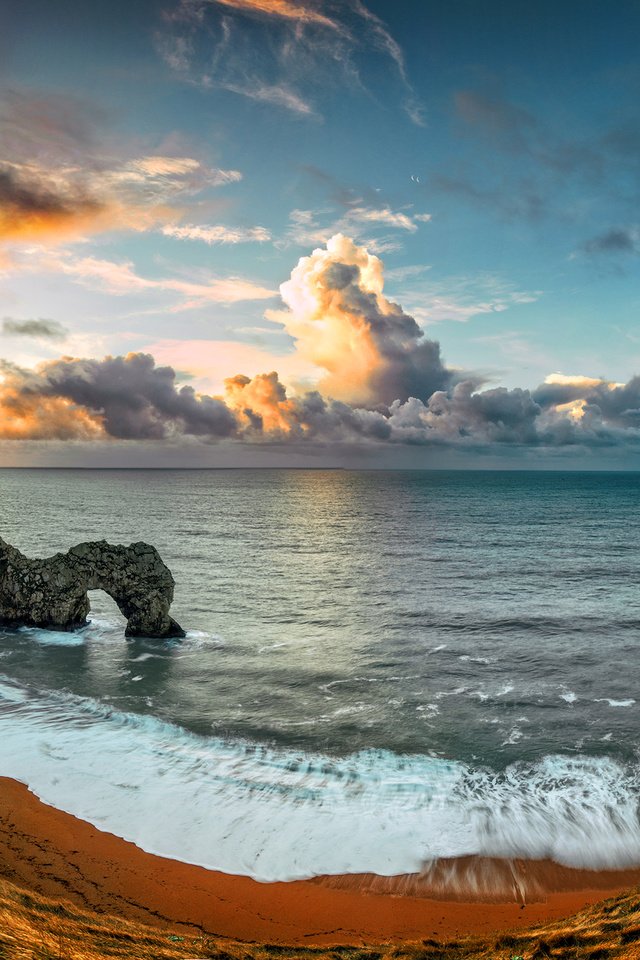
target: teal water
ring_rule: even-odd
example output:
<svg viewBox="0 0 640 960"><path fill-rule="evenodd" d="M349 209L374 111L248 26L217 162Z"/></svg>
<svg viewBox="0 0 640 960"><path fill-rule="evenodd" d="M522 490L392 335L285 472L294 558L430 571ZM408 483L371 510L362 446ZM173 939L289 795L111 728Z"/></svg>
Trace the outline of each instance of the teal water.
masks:
<svg viewBox="0 0 640 960"><path fill-rule="evenodd" d="M155 544L177 579L174 614L188 632L185 642L126 641L122 618L110 598L92 594L92 624L72 636L31 630L0 633L0 772L23 779L44 798L158 852L266 879L336 872L408 873L434 857L471 853L550 857L582 867L640 863L639 780L640 476L635 474L301 471L0 471L1 535L29 555L45 556L88 538Z"/></svg>

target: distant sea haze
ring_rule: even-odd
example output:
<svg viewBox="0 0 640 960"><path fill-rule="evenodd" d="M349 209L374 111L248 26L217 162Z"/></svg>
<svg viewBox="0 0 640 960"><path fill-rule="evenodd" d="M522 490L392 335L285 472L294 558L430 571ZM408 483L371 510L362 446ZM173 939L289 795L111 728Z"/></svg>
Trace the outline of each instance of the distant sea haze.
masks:
<svg viewBox="0 0 640 960"><path fill-rule="evenodd" d="M124 640L124 621L110 597L93 593L91 625L71 635L30 629L0 633L0 774L20 779L44 800L159 854L267 881L341 873L414 874L436 858L468 855L551 860L578 868L640 866L639 648L640 608L640 474L302 471L0 471L1 536L29 555L47 555L86 539L155 544L177 580L174 614L188 632L185 641Z"/></svg>

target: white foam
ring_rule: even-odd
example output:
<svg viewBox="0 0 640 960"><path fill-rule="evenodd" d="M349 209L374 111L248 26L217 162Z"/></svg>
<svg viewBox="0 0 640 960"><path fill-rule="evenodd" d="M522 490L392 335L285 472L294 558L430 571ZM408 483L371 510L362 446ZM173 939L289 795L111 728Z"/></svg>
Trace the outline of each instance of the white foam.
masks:
<svg viewBox="0 0 640 960"><path fill-rule="evenodd" d="M628 699L618 700L611 698L598 698L593 702L605 702L611 707L620 708L629 707L635 704L637 700L630 698Z"/></svg>
<svg viewBox="0 0 640 960"><path fill-rule="evenodd" d="M89 642L123 643L125 622L123 618L118 620L101 617L94 617L83 626L71 631L58 631L35 627L19 627L17 632L30 640L44 646L82 646Z"/></svg>
<svg viewBox="0 0 640 960"><path fill-rule="evenodd" d="M89 699L25 689L0 676L0 772L25 782L43 800L131 841L150 852L265 881L352 872L394 875L419 871L426 861L468 854L526 859L547 857L575 867L612 868L640 864L639 772L605 757L551 756L533 764L516 763L499 774L435 756L400 756L384 751L365 751L342 758L271 749L252 743L197 736L153 717L127 713Z"/></svg>
<svg viewBox="0 0 640 960"><path fill-rule="evenodd" d="M169 646L175 646L187 654L205 649L216 649L226 645L225 639L218 634L197 630L189 630L184 638L174 641L167 641Z"/></svg>
<svg viewBox="0 0 640 960"><path fill-rule="evenodd" d="M35 628L24 627L19 629L19 632L25 635L30 639L38 643L42 646L65 646L74 647L83 646L86 641L85 629L74 631L58 631Z"/></svg>

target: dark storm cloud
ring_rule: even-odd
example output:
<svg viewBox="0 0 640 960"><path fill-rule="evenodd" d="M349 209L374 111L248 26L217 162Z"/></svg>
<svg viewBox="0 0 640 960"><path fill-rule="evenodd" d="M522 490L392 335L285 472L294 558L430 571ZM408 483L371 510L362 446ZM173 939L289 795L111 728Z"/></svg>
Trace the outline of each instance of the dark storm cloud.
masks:
<svg viewBox="0 0 640 960"><path fill-rule="evenodd" d="M2 332L7 335L12 336L29 337L37 339L45 338L55 340L62 340L66 338L68 331L64 326L56 321L41 318L29 320L16 320L5 316L2 322Z"/></svg>

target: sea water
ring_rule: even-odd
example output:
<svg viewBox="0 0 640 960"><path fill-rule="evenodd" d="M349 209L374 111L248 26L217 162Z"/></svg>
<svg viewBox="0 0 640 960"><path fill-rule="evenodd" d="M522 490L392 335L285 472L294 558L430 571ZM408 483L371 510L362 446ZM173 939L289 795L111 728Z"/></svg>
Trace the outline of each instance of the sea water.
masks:
<svg viewBox="0 0 640 960"><path fill-rule="evenodd" d="M177 580L173 614L188 632L185 641L125 640L124 619L109 596L92 592L91 623L72 634L27 629L0 632L0 774L20 779L44 800L155 853L266 881L343 873L417 873L436 858L466 855L553 860L568 866L594 868L640 866L640 666L640 476L632 473L293 471L146 471L0 470L0 536L31 556L46 556L86 539L155 544Z"/></svg>

